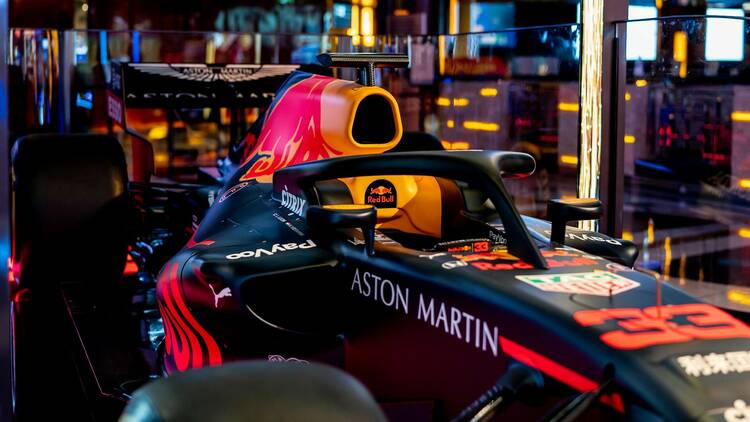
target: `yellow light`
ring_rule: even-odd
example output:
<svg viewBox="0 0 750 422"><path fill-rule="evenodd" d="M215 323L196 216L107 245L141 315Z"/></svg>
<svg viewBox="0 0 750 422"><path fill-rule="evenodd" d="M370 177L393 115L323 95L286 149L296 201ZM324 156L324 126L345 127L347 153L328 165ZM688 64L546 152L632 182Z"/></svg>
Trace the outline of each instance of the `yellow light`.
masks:
<svg viewBox="0 0 750 422"><path fill-rule="evenodd" d="M155 140L162 139L166 138L166 137L168 133L168 129L166 125L158 125L160 126L156 126L149 130L148 134L148 138L151 140Z"/></svg>
<svg viewBox="0 0 750 422"><path fill-rule="evenodd" d="M396 16L407 16L409 15L409 11L406 9L395 9L393 13L395 17Z"/></svg>
<svg viewBox="0 0 750 422"><path fill-rule="evenodd" d="M631 95L628 90L627 92L626 90L625 95L625 101L630 101L631 99Z"/></svg>
<svg viewBox="0 0 750 422"><path fill-rule="evenodd" d="M163 152L156 152L154 158L155 164L159 164L163 165L168 163L169 159L168 154Z"/></svg>
<svg viewBox="0 0 750 422"><path fill-rule="evenodd" d="M661 9L662 8L662 4L663 4L662 0L655 0L655 6L657 9Z"/></svg>
<svg viewBox="0 0 750 422"><path fill-rule="evenodd" d="M374 46L375 40L373 35L374 33L374 11L372 7L365 7L366 3L363 1L363 6L361 10L361 27L360 31L364 38L363 44L367 47L371 47Z"/></svg>
<svg viewBox="0 0 750 422"><path fill-rule="evenodd" d="M452 145L452 149L456 149L465 150L469 149L470 146L468 142L462 142L454 142Z"/></svg>
<svg viewBox="0 0 750 422"><path fill-rule="evenodd" d="M738 182L738 186L741 188L746 189L750 189L750 179L740 179Z"/></svg>
<svg viewBox="0 0 750 422"><path fill-rule="evenodd" d="M352 37L352 45L359 45L360 41L359 32L360 34L360 13L359 6L355 5L352 5L351 16L351 23L350 34Z"/></svg>
<svg viewBox="0 0 750 422"><path fill-rule="evenodd" d="M561 155L560 158L560 162L564 164L575 165L579 164L578 163L578 157L574 155Z"/></svg>
<svg viewBox="0 0 750 422"><path fill-rule="evenodd" d="M445 65L446 59L445 55L446 47L446 36L440 35L438 37L438 54L439 74L444 76L445 72Z"/></svg>
<svg viewBox="0 0 750 422"><path fill-rule="evenodd" d="M635 83L636 87L644 87L648 85L648 83L647 81L643 79L638 79L640 80L636 80Z"/></svg>
<svg viewBox="0 0 750 422"><path fill-rule="evenodd" d="M731 113L731 119L732 121L743 122L750 122L750 112L746 111L736 111Z"/></svg>
<svg viewBox="0 0 750 422"><path fill-rule="evenodd" d="M649 219L648 221L647 234L647 243L648 245L652 245L654 241L654 224L653 219Z"/></svg>
<svg viewBox="0 0 750 422"><path fill-rule="evenodd" d="M633 144L637 141L636 140L635 136L631 135L626 135L625 134L624 139L625 144Z"/></svg>
<svg viewBox="0 0 750 422"><path fill-rule="evenodd" d="M483 131L498 131L500 127L497 123L486 122L474 121L467 121L463 122L464 129Z"/></svg>
<svg viewBox="0 0 750 422"><path fill-rule="evenodd" d="M629 231L625 231L625 229L622 234L622 239L624 240L633 241L633 233Z"/></svg>
<svg viewBox="0 0 750 422"><path fill-rule="evenodd" d="M361 0L361 2L360 2L362 6L371 6L369 7L375 6L375 1L373 0ZM354 1L353 3L355 3Z"/></svg>
<svg viewBox="0 0 750 422"><path fill-rule="evenodd" d="M579 110L579 103L561 102L559 103L558 104L558 110L568 112L578 112Z"/></svg>
<svg viewBox="0 0 750 422"><path fill-rule="evenodd" d="M461 107L466 106L469 104L469 100L466 98L454 98L453 101L453 105L456 107Z"/></svg>
<svg viewBox="0 0 750 422"><path fill-rule="evenodd" d="M436 101L436 104L439 106L450 106L451 102L450 99L443 97L438 97Z"/></svg>
<svg viewBox="0 0 750 422"><path fill-rule="evenodd" d="M674 34L674 40L673 57L675 61L685 61L687 58L687 36L686 32L682 31L676 31Z"/></svg>
<svg viewBox="0 0 750 422"><path fill-rule="evenodd" d="M372 35L374 32L374 13L372 7L362 7L361 14L361 35Z"/></svg>
<svg viewBox="0 0 750 422"><path fill-rule="evenodd" d="M464 141L460 141L452 142L444 140L441 141L441 142L443 146L446 150L466 150L470 148L470 146L468 142Z"/></svg>
<svg viewBox="0 0 750 422"><path fill-rule="evenodd" d="M680 263L678 271L678 273L680 280L680 284L685 285L686 269L687 261L687 257L685 253L682 253L680 257Z"/></svg>
<svg viewBox="0 0 750 422"><path fill-rule="evenodd" d="M672 255L671 246L671 237L667 236L664 241L664 247L665 253L664 258L663 271L664 279L669 280L670 275Z"/></svg>
<svg viewBox="0 0 750 422"><path fill-rule="evenodd" d="M447 122L446 123L448 128L454 128L455 124L454 120L447 120Z"/></svg>
<svg viewBox="0 0 750 422"><path fill-rule="evenodd" d="M480 89L480 95L486 97L494 97L496 96L498 92L496 88L491 87L488 87Z"/></svg>
<svg viewBox="0 0 750 422"><path fill-rule="evenodd" d="M750 239L750 227L745 227L738 230L738 235L743 238Z"/></svg>
<svg viewBox="0 0 750 422"><path fill-rule="evenodd" d="M676 31L674 34L674 40L673 57L675 61L680 63L679 74L680 78L685 78L687 75L687 48L688 42L687 33L684 31Z"/></svg>
<svg viewBox="0 0 750 422"><path fill-rule="evenodd" d="M458 15L457 17L458 0L449 0L449 14L448 18L449 22L449 33L454 34L458 33Z"/></svg>
<svg viewBox="0 0 750 422"><path fill-rule="evenodd" d="M727 291L727 299L732 302L747 306L750 306L750 293L741 290L735 289L731 289Z"/></svg>

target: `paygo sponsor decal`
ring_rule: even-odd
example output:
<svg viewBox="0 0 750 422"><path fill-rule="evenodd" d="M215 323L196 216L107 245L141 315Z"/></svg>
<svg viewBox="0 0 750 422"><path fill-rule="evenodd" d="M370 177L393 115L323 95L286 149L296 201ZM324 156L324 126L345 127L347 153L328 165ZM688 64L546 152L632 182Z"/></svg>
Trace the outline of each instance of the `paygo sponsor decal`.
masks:
<svg viewBox="0 0 750 422"><path fill-rule="evenodd" d="M640 283L618 275L613 273L602 271L562 274L534 275L520 275L515 278L541 290L550 292L604 296L615 295L632 289L640 286Z"/></svg>
<svg viewBox="0 0 750 422"><path fill-rule="evenodd" d="M367 271L361 271L357 267L353 276L351 290L364 297L369 298L395 310L403 312L408 316L416 307L417 319L443 331L447 334L461 340L479 350L490 353L494 356L498 355L499 328L457 307L451 306L421 293L415 296L410 294L410 289L388 279Z"/></svg>
<svg viewBox="0 0 750 422"><path fill-rule="evenodd" d="M249 250L241 252L230 254L226 256L226 259L235 260L245 258L258 258L264 256L273 256L275 254L297 249L308 249L316 247L316 245L313 241L308 239L308 240L302 243L286 243L282 244L278 243L274 244L269 250L264 248L258 248L254 250Z"/></svg>
<svg viewBox="0 0 750 422"><path fill-rule="evenodd" d="M720 309L707 304L689 304L654 306L643 309L633 308L618 308L576 311L573 316L574 320L584 327L600 326L603 332L599 337L602 342L616 349L633 350L657 345L682 343L694 340L709 340L739 338L750 338L750 327Z"/></svg>
<svg viewBox="0 0 750 422"><path fill-rule="evenodd" d="M231 187L225 192L222 195L217 202L221 203L232 195L248 186L251 183L247 182L242 182L240 183L235 185Z"/></svg>
<svg viewBox="0 0 750 422"><path fill-rule="evenodd" d="M286 185L281 193L281 205L296 214L302 216L305 210L306 206L306 201L298 196L288 192Z"/></svg>
<svg viewBox="0 0 750 422"><path fill-rule="evenodd" d="M366 204L375 206L379 208L393 208L397 207L397 192L395 186L389 180L380 179L373 182L366 188L365 195L365 202Z"/></svg>
<svg viewBox="0 0 750 422"><path fill-rule="evenodd" d="M733 352L686 355L677 357L676 361L685 373L690 376L695 377L707 376L719 374L740 373L750 372L750 351L731 351Z"/></svg>

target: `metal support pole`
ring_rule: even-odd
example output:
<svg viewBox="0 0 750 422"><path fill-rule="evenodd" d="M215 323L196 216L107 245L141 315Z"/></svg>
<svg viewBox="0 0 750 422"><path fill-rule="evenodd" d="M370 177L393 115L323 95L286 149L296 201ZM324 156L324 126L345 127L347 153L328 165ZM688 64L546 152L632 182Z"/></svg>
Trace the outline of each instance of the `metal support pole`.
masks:
<svg viewBox="0 0 750 422"><path fill-rule="evenodd" d="M601 231L616 236L621 230L621 219L623 180L622 164L623 120L622 116L624 93L618 91L625 85L616 82L624 76L624 69L619 69L624 63L618 56L624 54L624 34L618 34L615 22L627 19L628 0L582 0L581 5L580 129L579 154L578 197L599 197L603 204L603 214L601 221ZM600 229L595 221L580 222L582 228L593 230Z"/></svg>

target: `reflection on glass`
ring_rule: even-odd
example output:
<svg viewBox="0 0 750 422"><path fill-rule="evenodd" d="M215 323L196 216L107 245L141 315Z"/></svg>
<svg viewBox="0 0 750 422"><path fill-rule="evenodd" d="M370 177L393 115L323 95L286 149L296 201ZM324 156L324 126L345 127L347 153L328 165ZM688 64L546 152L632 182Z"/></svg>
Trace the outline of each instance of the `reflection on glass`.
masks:
<svg viewBox="0 0 750 422"><path fill-rule="evenodd" d="M653 61L628 60L625 93L625 112L624 165L625 177L624 236L643 246L638 265L657 272L672 282L687 286L708 281L750 286L750 154L750 94L748 58L742 53L750 38L744 19L715 17L709 18L688 18L677 17L648 21L657 28L658 53ZM721 13L738 14L732 10L724 9ZM628 33L628 45L635 40Z"/></svg>
<svg viewBox="0 0 750 422"><path fill-rule="evenodd" d="M17 134L38 129L66 123L73 131L101 133L116 132L129 152L132 140L108 120L106 84L111 77L111 61L187 63L260 63L264 64L313 63L321 52L377 51L410 53L412 66L407 70L377 70L376 83L391 91L399 103L405 130L431 132L447 149L502 149L528 152L538 160L536 175L513 185L515 199L524 213L543 217L547 198L575 195L578 128L578 25L569 25L446 36L363 36L368 24L358 29L358 36L305 34L269 35L229 32L69 31L45 33L18 29L13 35L11 64L26 69L18 85L26 92L43 92L41 98L27 99L22 95L12 96ZM179 169L178 176L190 181L199 167L210 167L227 154L263 111L257 109L235 110L223 109L134 109L127 112L128 125L147 137L153 147L157 174L166 175L168 169ZM69 107L57 103L55 86L46 86L58 63L72 70L68 88L72 99ZM494 10L513 10L506 5L477 3L475 16L482 25L506 25L491 18ZM61 45L59 41L75 47L64 50L59 57L40 57L37 52ZM348 79L357 78L355 72L341 68L336 75ZM336 8L342 19L353 12ZM68 115L65 123L54 120Z"/></svg>

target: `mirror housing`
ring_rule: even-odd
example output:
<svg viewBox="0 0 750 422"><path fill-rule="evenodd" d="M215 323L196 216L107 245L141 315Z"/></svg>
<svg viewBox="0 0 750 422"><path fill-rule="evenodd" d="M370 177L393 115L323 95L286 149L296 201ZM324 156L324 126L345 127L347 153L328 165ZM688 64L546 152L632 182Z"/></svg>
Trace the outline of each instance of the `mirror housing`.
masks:
<svg viewBox="0 0 750 422"><path fill-rule="evenodd" d="M573 199L552 199L547 202L547 218L551 223L551 230L550 241L560 244L565 244L566 223L570 221L574 221L598 219L601 215L601 202L595 198L577 198Z"/></svg>
<svg viewBox="0 0 750 422"><path fill-rule="evenodd" d="M364 205L348 205L309 206L306 215L307 223L312 229L317 230L353 228L360 228L364 236L366 253L369 255L374 255L374 248L375 226L377 222L377 211L374 206Z"/></svg>

